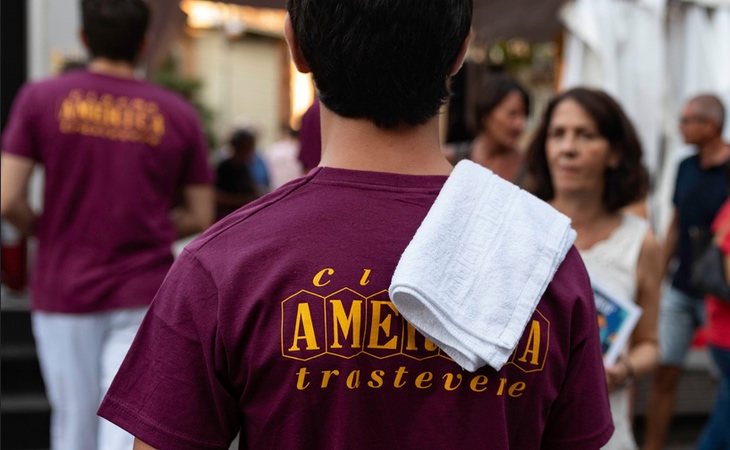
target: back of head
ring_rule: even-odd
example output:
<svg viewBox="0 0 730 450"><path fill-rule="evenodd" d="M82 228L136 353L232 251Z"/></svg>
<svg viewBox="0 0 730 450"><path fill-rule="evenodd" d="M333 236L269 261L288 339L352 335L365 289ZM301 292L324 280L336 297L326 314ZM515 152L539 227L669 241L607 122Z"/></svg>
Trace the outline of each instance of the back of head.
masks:
<svg viewBox="0 0 730 450"><path fill-rule="evenodd" d="M515 92L519 94L524 103L526 113L529 114L530 106L530 99L529 94L525 88L515 79L509 75L504 73L497 73L489 76L479 90L474 111L473 124L477 131L481 131L484 126L484 121L490 114L510 93Z"/></svg>
<svg viewBox="0 0 730 450"><path fill-rule="evenodd" d="M717 128L717 134L722 135L724 127L726 114L725 108L721 100L716 95L710 94L702 94L692 98L689 102L695 106L695 111L699 119L708 121L714 124Z"/></svg>
<svg viewBox="0 0 730 450"><path fill-rule="evenodd" d="M250 131L246 129L239 129L234 131L230 139L229 143L232 148L235 152L251 153L255 148L255 143L256 139L255 134Z"/></svg>
<svg viewBox="0 0 730 450"><path fill-rule="evenodd" d="M81 0L81 6L83 31L86 37L89 50L92 58L107 58L111 60L133 63L136 59L141 49L150 19L150 11L146 3L142 0Z"/></svg>
<svg viewBox="0 0 730 450"><path fill-rule="evenodd" d="M301 52L312 71L322 103L329 109L343 117L369 120L382 129L424 124L437 114L440 107L449 98L448 79L462 46L470 31L472 12L472 0L287 0L287 7Z"/></svg>

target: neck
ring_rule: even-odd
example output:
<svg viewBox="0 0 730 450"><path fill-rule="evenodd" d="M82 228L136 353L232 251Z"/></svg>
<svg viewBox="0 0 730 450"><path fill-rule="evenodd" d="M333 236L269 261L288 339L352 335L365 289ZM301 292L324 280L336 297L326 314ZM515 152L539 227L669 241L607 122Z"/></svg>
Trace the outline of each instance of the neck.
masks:
<svg viewBox="0 0 730 450"><path fill-rule="evenodd" d="M337 115L321 104L322 150L321 166L357 170L420 175L449 175L452 167L442 153L440 144L438 116L421 126L388 130L378 128L370 121L358 119L348 119Z"/></svg>
<svg viewBox="0 0 730 450"><path fill-rule="evenodd" d="M114 76L122 78L135 78L134 65L125 61L118 61L100 57L96 57L91 60L88 65L88 70L91 72Z"/></svg>
<svg viewBox="0 0 730 450"><path fill-rule="evenodd" d="M721 134L706 143L700 146L699 153L700 163L702 167L711 167L725 163L730 157L730 145L723 142Z"/></svg>
<svg viewBox="0 0 730 450"><path fill-rule="evenodd" d="M572 193L556 194L554 199L549 203L559 211L567 216L571 219L573 228L578 230L596 223L601 219L610 215L603 205L601 192L589 192L584 191Z"/></svg>

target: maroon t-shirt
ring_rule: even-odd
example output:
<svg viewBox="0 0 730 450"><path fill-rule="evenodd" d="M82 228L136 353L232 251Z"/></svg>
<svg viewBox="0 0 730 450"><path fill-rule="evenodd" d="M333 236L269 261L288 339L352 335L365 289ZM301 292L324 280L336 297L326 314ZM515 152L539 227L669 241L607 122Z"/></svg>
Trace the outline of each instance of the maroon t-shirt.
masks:
<svg viewBox="0 0 730 450"><path fill-rule="evenodd" d="M167 276L120 371L98 413L160 450L225 449L241 427L241 449L580 449L598 449L614 431L611 422L594 306L587 274L575 249L571 250L537 308L510 362L499 372L487 367L473 373L466 372L404 321L388 298L388 287L397 262L445 182L445 177L412 176L321 168L225 218L186 249Z"/></svg>
<svg viewBox="0 0 730 450"><path fill-rule="evenodd" d="M183 99L147 82L78 71L52 79L24 86L16 98L2 141L2 151L34 160L44 166L44 205L37 226L38 248L31 281L32 307L37 310L62 313L84 313L146 305L151 301L172 262L171 245L177 235L168 214L184 185L211 183L212 176L207 160L207 150L196 112Z"/></svg>

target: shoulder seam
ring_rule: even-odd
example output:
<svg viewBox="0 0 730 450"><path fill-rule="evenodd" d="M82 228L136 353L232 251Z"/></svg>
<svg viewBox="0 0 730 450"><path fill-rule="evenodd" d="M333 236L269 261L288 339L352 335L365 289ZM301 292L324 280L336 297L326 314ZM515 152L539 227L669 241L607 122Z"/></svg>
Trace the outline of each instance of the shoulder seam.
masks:
<svg viewBox="0 0 730 450"><path fill-rule="evenodd" d="M235 226L236 226L259 213L280 202L301 188L309 184L312 178L307 177L297 186L292 188L280 197L264 205L262 205L257 209L242 217L218 231L214 234L206 237L205 242L202 243L194 250L196 253L209 244L209 242L224 232ZM194 253L186 248L184 251L188 252L191 256L195 256ZM195 261L199 261L197 257Z"/></svg>
<svg viewBox="0 0 730 450"><path fill-rule="evenodd" d="M182 249L182 254L184 254L191 258L191 261L196 265L203 271L210 282L213 286L217 287L217 283L215 281L211 273L208 269L198 257L193 253L186 248ZM217 291L206 298L217 296Z"/></svg>

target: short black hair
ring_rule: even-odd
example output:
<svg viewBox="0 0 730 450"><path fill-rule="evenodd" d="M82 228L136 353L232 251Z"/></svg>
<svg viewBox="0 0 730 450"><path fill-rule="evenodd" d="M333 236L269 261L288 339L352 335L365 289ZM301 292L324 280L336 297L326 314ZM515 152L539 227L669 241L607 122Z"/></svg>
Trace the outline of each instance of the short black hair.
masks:
<svg viewBox="0 0 730 450"><path fill-rule="evenodd" d="M489 75L482 86L478 89L474 112L474 126L477 131L482 131L484 119L489 116L494 109L512 92L517 92L520 96L524 104L526 113L529 115L530 107L530 97L527 91L516 79L505 73L497 73Z"/></svg>
<svg viewBox="0 0 730 450"><path fill-rule="evenodd" d="M603 91L585 88L574 88L558 95L548 104L541 123L528 149L527 161L530 177L530 190L541 199L548 201L554 197L554 189L549 170L546 153L546 143L553 114L557 106L565 100L572 100L580 105L595 123L601 136L608 141L612 151L620 155L619 167L606 169L604 181L603 204L608 211L613 212L644 198L648 191L649 181L648 173L642 161L642 147L634 127L619 104L610 96Z"/></svg>
<svg viewBox="0 0 730 450"><path fill-rule="evenodd" d="M88 40L88 44L91 57L102 57L117 61L123 61L134 63L138 56L150 21L150 11L148 5L142 0L82 0L81 5L83 30Z"/></svg>
<svg viewBox="0 0 730 450"><path fill-rule="evenodd" d="M370 120L378 127L387 129L424 124L436 115L449 96L448 78L462 46L470 31L473 0L287 0L287 8L301 52L313 74L321 102L332 111L343 117Z"/></svg>

